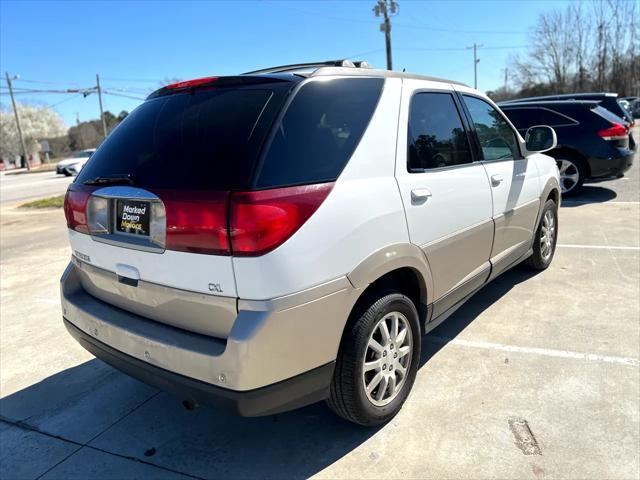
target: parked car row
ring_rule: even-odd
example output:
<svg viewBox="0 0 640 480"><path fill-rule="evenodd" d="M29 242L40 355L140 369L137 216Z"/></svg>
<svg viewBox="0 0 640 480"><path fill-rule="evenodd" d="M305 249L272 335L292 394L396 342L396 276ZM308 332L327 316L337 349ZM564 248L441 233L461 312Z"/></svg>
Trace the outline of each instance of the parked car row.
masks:
<svg viewBox="0 0 640 480"><path fill-rule="evenodd" d="M502 102L499 105L519 131L524 132L530 127L536 125L548 125L555 129L558 142L557 147L546 153L556 159L560 173L562 193L565 197L578 193L585 181L622 176L631 167L636 146L632 133L634 118L615 93L577 93L524 98Z"/></svg>

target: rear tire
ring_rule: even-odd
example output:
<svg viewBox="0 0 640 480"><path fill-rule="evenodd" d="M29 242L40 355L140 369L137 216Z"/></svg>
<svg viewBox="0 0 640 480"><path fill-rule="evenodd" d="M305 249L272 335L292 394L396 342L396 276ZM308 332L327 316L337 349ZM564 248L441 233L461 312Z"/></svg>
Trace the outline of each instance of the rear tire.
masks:
<svg viewBox="0 0 640 480"><path fill-rule="evenodd" d="M66 168L64 171L63 169L63 174L67 177L73 176L72 175Z"/></svg>
<svg viewBox="0 0 640 480"><path fill-rule="evenodd" d="M527 266L535 270L543 270L549 267L554 257L557 240L558 228L557 205L553 200L547 200L543 209L539 225L534 235L533 246L533 254L524 262Z"/></svg>
<svg viewBox="0 0 640 480"><path fill-rule="evenodd" d="M327 402L328 406L338 415L354 423L365 426L376 426L387 422L398 413L412 388L420 361L421 337L417 310L412 301L404 295L398 293L380 292L369 297L363 308L354 311L345 329ZM384 332L385 326L387 330L386 339Z"/></svg>
<svg viewBox="0 0 640 480"><path fill-rule="evenodd" d="M572 155L563 154L559 154L556 159L557 164L560 172L560 183L562 196L573 196L581 191L587 172L587 169L585 163L582 159Z"/></svg>

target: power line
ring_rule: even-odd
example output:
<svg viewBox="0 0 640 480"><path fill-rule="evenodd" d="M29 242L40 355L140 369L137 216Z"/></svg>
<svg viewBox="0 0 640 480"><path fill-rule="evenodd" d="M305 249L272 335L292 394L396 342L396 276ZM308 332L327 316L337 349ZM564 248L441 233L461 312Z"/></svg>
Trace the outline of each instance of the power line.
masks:
<svg viewBox="0 0 640 480"><path fill-rule="evenodd" d="M524 34L529 33L526 31L506 31L484 30L470 30L434 27L425 25L423 26L400 23L396 23L396 25L412 29L427 30L439 32L461 33L478 34L503 34L507 35ZM318 18L333 20L345 21L355 23L375 23L369 20L350 18L323 14L318 12L313 12L298 8L273 2L268 2L280 8L287 9Z"/></svg>
<svg viewBox="0 0 640 480"><path fill-rule="evenodd" d="M122 97L131 99L140 100L146 100L146 98L142 97L138 97L130 95L128 95L120 93L115 93L111 91L103 90L102 89L102 93L107 94L114 96Z"/></svg>
<svg viewBox="0 0 640 480"><path fill-rule="evenodd" d="M119 82L139 82L144 83L142 82L151 83L159 83L163 82L161 80L132 78L121 78L107 77L103 77L103 80Z"/></svg>
<svg viewBox="0 0 640 480"><path fill-rule="evenodd" d="M49 106L52 108L53 108L61 104L77 98L81 96L81 94L76 94L64 99Z"/></svg>

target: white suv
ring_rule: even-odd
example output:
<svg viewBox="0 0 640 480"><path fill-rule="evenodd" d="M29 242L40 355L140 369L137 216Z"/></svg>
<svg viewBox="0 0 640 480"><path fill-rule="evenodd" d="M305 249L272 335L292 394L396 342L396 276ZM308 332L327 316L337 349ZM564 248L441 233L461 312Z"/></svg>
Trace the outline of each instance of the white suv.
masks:
<svg viewBox="0 0 640 480"><path fill-rule="evenodd" d="M156 91L107 138L68 189L65 209L73 255L61 284L64 324L81 345L98 357L138 379L180 396L187 407L204 403L227 406L244 416L268 415L326 399L336 413L356 423L375 426L395 416L409 394L419 366L422 337L489 281L523 260L536 269L545 269L554 257L560 190L555 160L539 153L555 146L555 134L548 126L530 128L526 143L494 103L479 92L455 82L340 63L287 66L230 77L212 77L173 84Z"/></svg>

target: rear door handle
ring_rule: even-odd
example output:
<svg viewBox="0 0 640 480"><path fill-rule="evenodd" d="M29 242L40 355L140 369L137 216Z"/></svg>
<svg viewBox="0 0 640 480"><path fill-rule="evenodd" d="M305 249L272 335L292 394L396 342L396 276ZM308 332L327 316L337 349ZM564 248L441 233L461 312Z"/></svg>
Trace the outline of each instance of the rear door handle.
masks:
<svg viewBox="0 0 640 480"><path fill-rule="evenodd" d="M502 175L500 174L496 174L491 176L491 180L492 186L498 186L504 179Z"/></svg>
<svg viewBox="0 0 640 480"><path fill-rule="evenodd" d="M424 188L419 188L417 189L413 189L411 192L411 197L412 203L423 203L427 200L432 196L432 194L428 189Z"/></svg>

